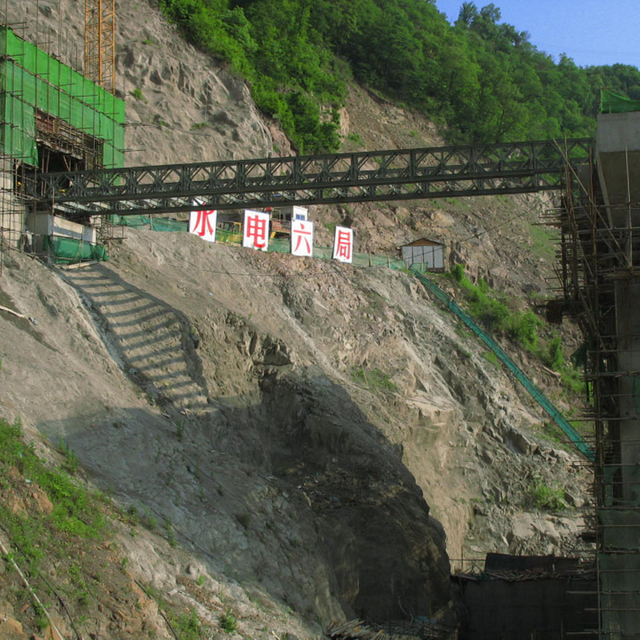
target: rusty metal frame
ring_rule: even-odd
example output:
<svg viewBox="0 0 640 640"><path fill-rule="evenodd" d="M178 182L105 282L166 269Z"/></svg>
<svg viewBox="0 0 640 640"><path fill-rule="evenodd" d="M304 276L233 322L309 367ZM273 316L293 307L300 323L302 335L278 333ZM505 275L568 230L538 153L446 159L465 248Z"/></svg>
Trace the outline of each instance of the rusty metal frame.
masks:
<svg viewBox="0 0 640 640"><path fill-rule="evenodd" d="M85 0L85 36L84 59L84 76L91 80L111 93L115 93L115 0Z"/></svg>

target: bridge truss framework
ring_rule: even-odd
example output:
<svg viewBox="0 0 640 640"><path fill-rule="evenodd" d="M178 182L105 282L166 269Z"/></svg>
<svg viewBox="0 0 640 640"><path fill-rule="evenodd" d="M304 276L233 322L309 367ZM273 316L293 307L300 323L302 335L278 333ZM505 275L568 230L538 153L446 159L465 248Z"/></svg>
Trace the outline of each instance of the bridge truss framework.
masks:
<svg viewBox="0 0 640 640"><path fill-rule="evenodd" d="M115 213L123 215L186 212L198 207L219 210L297 204L328 204L539 192L562 189L566 162L579 165L590 161L593 139L573 139L564 141L519 142L488 145L460 146L212 162L40 174L28 195L41 209L56 207L72 217Z"/></svg>

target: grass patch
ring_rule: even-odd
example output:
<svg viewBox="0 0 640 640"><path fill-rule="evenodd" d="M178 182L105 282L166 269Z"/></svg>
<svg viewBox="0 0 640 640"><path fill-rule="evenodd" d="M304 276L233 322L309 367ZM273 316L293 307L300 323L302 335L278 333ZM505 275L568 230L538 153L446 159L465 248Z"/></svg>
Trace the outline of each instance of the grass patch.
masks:
<svg viewBox="0 0 640 640"><path fill-rule="evenodd" d="M356 132L352 132L352 133L347 134L346 139L353 144L362 146L363 144L362 138L361 138L360 134Z"/></svg>
<svg viewBox="0 0 640 640"><path fill-rule="evenodd" d="M184 612L176 615L170 611L166 611L166 614L176 632L181 640L198 640L202 635L202 626L198 617L193 609L190 609L189 612Z"/></svg>
<svg viewBox="0 0 640 640"><path fill-rule="evenodd" d="M532 225L530 228L530 233L533 244L532 251L536 256L541 257L550 262L555 261L555 256L556 236L548 227L539 225Z"/></svg>
<svg viewBox="0 0 640 640"><path fill-rule="evenodd" d="M551 511L555 512L565 510L568 506L564 497L564 490L559 484L549 485L537 477L532 484L530 496L535 507L541 510Z"/></svg>
<svg viewBox="0 0 640 640"><path fill-rule="evenodd" d="M61 469L50 469L36 454L33 445L25 443L19 423L10 424L0 419L0 475L7 476L12 468L18 471L28 484L35 484L45 493L52 504L53 509L46 522L40 525L51 524L56 530L85 538L97 538L101 536L106 521L97 505L98 501L72 479L68 471L77 469L77 459L68 448L65 448L65 466ZM0 519L8 523L13 532L23 540L27 549L31 549L30 556L35 561L38 555L38 549L33 547L30 541L34 533L29 527L38 528L38 520L15 513L3 505L0 505Z"/></svg>
<svg viewBox="0 0 640 640"><path fill-rule="evenodd" d="M565 367L565 359L560 336L555 333L548 342L546 348L540 350L539 353L540 358L547 367L560 372Z"/></svg>
<svg viewBox="0 0 640 640"><path fill-rule="evenodd" d="M142 90L138 87L137 87L132 91L131 92L131 96L133 96L136 100L146 103L144 104L148 104L148 100L143 96Z"/></svg>
<svg viewBox="0 0 640 640"><path fill-rule="evenodd" d="M498 356L492 351L485 351L482 353L482 357L492 364L496 366L499 366L500 362Z"/></svg>
<svg viewBox="0 0 640 640"><path fill-rule="evenodd" d="M75 454L68 446L64 441L60 440L59 447L59 451L64 457L63 469L67 472L72 475L76 473L78 469L79 462Z"/></svg>
<svg viewBox="0 0 640 640"><path fill-rule="evenodd" d="M54 466L39 457L34 446L26 441L19 423L12 423L0 418L0 528L7 539L10 555L25 574L40 597L45 608L58 607L57 594L62 598L82 637L93 635L95 621L102 611L109 610L113 602L117 602L123 618L114 619L115 626L109 637L120 637L134 611L139 608L138 597L133 593L131 579L126 573L128 560L117 552L120 545L114 542L107 518L120 519L125 526L138 518L137 510L117 507L106 494L86 490L73 475L79 467L77 458L66 444L60 443L58 448L64 457L60 466ZM11 563L6 561L0 587L0 597L11 604L25 630L25 637L43 637L47 622L42 610L33 604L30 592L24 588ZM190 615L176 616L176 623L182 638L195 640L203 634L189 632L195 627Z"/></svg>
<svg viewBox="0 0 640 640"><path fill-rule="evenodd" d="M223 615L220 616L220 625L223 631L227 633L232 633L236 631L238 626L237 620L234 614L230 611L226 611Z"/></svg>
<svg viewBox="0 0 640 640"><path fill-rule="evenodd" d="M506 297L495 293L482 278L476 286L466 277L464 265L456 264L448 276L459 285L468 303L467 310L472 317L490 331L505 335L518 345L540 360L544 365L560 373L563 386L569 392L578 395L585 395L585 384L581 378L579 370L574 367L572 361L565 356L561 337L554 332L546 342L541 342L540 334L545 325L532 311L514 312L510 309ZM483 354L486 359L493 362L492 357Z"/></svg>
<svg viewBox="0 0 640 640"><path fill-rule="evenodd" d="M373 289L366 289L364 292L368 300L368 306L367 310L378 316L384 313L384 311L387 306L387 302L385 298Z"/></svg>
<svg viewBox="0 0 640 640"><path fill-rule="evenodd" d="M454 209L460 211L467 211L471 209L473 205L472 205L471 201L467 198L446 197L439 200L441 201L432 201L435 207L441 206L442 203L446 203L448 210Z"/></svg>
<svg viewBox="0 0 640 640"><path fill-rule="evenodd" d="M397 384L391 380L390 376L379 369L373 369L367 370L362 367L352 367L351 378L356 382L365 385L370 391L396 392L398 388Z"/></svg>
<svg viewBox="0 0 640 640"><path fill-rule="evenodd" d="M581 374L577 369L570 367L565 367L560 370L562 384L574 393L584 395L586 390L586 383L582 378Z"/></svg>
<svg viewBox="0 0 640 640"><path fill-rule="evenodd" d="M145 589L146 595L156 601L158 608L164 615L171 625L179 640L199 640L203 637L206 630L192 607L187 611L177 611L173 605L162 597L158 590L148 585Z"/></svg>
<svg viewBox="0 0 640 640"><path fill-rule="evenodd" d="M538 344L538 330L540 322L532 311L519 312L512 312L507 305L506 297L498 295L491 291L489 285L481 278L476 286L466 277L464 265L456 264L452 269L450 275L463 291L469 303L469 311L471 315L488 329L505 334L515 342L529 351L534 352Z"/></svg>

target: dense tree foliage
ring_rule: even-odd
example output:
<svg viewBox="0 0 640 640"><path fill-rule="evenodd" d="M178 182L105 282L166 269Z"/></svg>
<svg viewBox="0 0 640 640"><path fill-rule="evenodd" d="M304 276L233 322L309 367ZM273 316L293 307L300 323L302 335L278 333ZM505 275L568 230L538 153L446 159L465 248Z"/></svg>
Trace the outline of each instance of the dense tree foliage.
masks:
<svg viewBox="0 0 640 640"><path fill-rule="evenodd" d="M458 20L451 26L432 0L160 0L162 7L196 45L225 60L250 82L256 103L266 113L279 120L300 153L335 150L339 147L338 110L344 103L346 82L352 77L378 91L413 108L424 112L444 128L451 142L485 142L593 135L602 87L640 100L640 71L633 66L620 65L580 68L566 55L557 62L529 42L529 34L501 21L500 9L491 3L479 9L474 2L462 2Z"/></svg>

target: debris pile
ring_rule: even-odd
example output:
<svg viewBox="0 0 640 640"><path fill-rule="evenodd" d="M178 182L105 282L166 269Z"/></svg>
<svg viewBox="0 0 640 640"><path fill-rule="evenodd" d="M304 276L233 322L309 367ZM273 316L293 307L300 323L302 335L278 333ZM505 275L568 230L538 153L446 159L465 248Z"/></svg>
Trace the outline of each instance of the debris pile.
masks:
<svg viewBox="0 0 640 640"><path fill-rule="evenodd" d="M422 640L430 638L436 638L444 640L454 640L457 636L457 630L446 627L426 618L418 617L409 622L392 622L385 624L383 629L380 625L367 625L358 619L346 622L332 622L325 631L325 637L338 640Z"/></svg>

